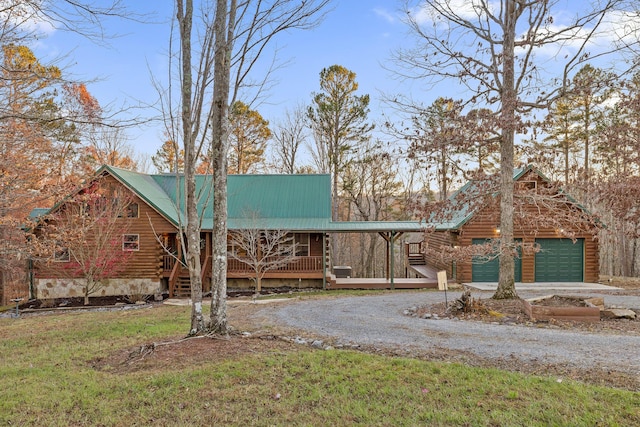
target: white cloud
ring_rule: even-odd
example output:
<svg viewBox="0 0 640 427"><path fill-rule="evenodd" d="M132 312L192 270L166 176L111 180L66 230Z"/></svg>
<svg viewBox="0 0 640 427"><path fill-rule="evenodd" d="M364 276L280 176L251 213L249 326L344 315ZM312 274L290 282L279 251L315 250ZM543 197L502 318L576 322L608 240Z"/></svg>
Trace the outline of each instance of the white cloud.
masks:
<svg viewBox="0 0 640 427"><path fill-rule="evenodd" d="M32 32L45 36L49 36L53 34L57 29L49 22L44 20L36 19L30 19L23 24L27 30L27 31Z"/></svg>
<svg viewBox="0 0 640 427"><path fill-rule="evenodd" d="M638 12L619 11L621 10L611 12L603 23L600 30L597 35L598 38L608 39L609 42L613 42L622 41L628 43L637 43L640 38L640 17Z"/></svg>
<svg viewBox="0 0 640 427"><path fill-rule="evenodd" d="M588 38L584 51L592 56L614 49L614 43L623 43L629 45L638 44L640 39L640 22L636 15L621 11L616 11L610 13L595 31L591 34L593 27L584 26L567 31L559 42L552 44L546 44L536 49L536 54L561 61L573 55L582 48ZM550 34L557 34L566 30L570 22L557 22L547 27L546 31ZM545 30L541 30L542 36Z"/></svg>
<svg viewBox="0 0 640 427"><path fill-rule="evenodd" d="M396 21L396 17L391 13L385 9L383 8L374 8L373 11L376 15L384 19L388 22L390 23L394 23Z"/></svg>
<svg viewBox="0 0 640 427"><path fill-rule="evenodd" d="M56 30L55 26L45 17L39 15L35 10L30 7L29 3L17 3L16 5L3 9L0 13L0 21L5 22L4 26L5 30L10 29L12 33L34 34L45 37L53 34Z"/></svg>
<svg viewBox="0 0 640 427"><path fill-rule="evenodd" d="M495 1L479 0L451 0L444 2L440 2L441 7L460 18L472 21L483 15L482 9L486 7L491 11L495 10ZM420 25L428 24L438 22L438 14L428 2L409 10L411 17Z"/></svg>

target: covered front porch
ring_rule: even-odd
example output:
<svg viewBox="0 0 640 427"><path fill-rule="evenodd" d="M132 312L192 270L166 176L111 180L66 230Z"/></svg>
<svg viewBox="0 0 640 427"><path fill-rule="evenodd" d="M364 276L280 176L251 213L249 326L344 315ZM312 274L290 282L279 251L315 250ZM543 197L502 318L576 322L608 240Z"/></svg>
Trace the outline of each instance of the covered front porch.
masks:
<svg viewBox="0 0 640 427"><path fill-rule="evenodd" d="M326 257L322 255L325 248L322 242L324 238L320 233L306 233L303 239L306 244L301 246L295 259L285 264L264 273L263 279L277 279L285 283L294 283L300 281L315 281L317 287L321 287L324 276L323 272L326 267ZM184 259L182 247L178 234L174 233L162 236L161 261L162 266L161 277L166 283L166 288L170 298L190 297L191 287L189 272L184 263L179 261ZM212 265L212 233L204 231L201 235L201 276L204 294L211 290ZM246 288L251 286L249 280L255 278L255 273L250 264L239 259L227 257L227 276L228 280L241 279L246 282ZM266 257L263 262L273 261L272 257Z"/></svg>
<svg viewBox="0 0 640 427"><path fill-rule="evenodd" d="M403 244L398 250L399 239L407 232L420 232L424 229L420 223L413 221L390 222L384 221L375 222L333 222L321 232L295 233L309 236L303 240L308 244L295 260L265 273L261 278L278 282L295 284L297 282L314 283L313 287L329 290L340 289L409 289L437 288L437 271L427 266L424 257L423 242ZM386 241L385 270L385 278L376 278L337 277L331 270L328 251L328 234L335 233L377 233ZM166 280L169 297L190 297L189 271L177 260L182 259L182 249L176 234L165 237L162 259L162 278ZM211 284L212 257L211 232L203 232L202 237L202 257L201 274L204 293L209 292ZM247 287L252 286L248 281L256 276L248 264L238 259L227 257L227 278L247 280ZM402 260L403 277L396 277L397 258ZM166 253L168 247L173 253Z"/></svg>

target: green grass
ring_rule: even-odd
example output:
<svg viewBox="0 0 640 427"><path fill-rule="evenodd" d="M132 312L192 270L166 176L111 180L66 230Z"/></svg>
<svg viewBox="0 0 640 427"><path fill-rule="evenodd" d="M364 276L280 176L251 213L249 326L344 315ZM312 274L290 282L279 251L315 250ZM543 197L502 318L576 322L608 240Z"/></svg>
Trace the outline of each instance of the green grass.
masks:
<svg viewBox="0 0 640 427"><path fill-rule="evenodd" d="M163 307L117 312L93 312L13 319L0 319L0 425L94 426L269 425L286 426L293 425L316 426L323 425L452 426L621 426L640 425L640 394L632 392L540 377L527 376L490 369L475 369L456 364L436 363L337 350L315 351L302 347L286 352L280 350L242 355L231 359L220 360L212 353L209 362L183 363L173 370L149 368L131 371L93 369L93 361L124 349L180 336L188 326L189 307Z"/></svg>

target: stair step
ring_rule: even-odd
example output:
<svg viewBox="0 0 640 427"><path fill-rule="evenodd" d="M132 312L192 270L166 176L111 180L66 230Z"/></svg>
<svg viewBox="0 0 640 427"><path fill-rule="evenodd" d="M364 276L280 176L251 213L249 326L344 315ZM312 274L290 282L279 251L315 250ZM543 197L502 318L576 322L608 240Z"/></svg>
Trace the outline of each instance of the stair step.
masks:
<svg viewBox="0 0 640 427"><path fill-rule="evenodd" d="M421 255L409 255L408 260L409 264L412 265L425 265L426 263L424 257Z"/></svg>
<svg viewBox="0 0 640 427"><path fill-rule="evenodd" d="M187 276L180 276L177 280L175 285L174 292L174 296L179 297L186 297L190 296L191 292L190 278Z"/></svg>

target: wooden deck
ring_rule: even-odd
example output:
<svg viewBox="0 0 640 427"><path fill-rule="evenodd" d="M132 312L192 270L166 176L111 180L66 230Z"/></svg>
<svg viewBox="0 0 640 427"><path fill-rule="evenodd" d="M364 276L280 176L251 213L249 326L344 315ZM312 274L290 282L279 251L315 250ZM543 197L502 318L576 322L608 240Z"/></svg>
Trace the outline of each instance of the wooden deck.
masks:
<svg viewBox="0 0 640 427"><path fill-rule="evenodd" d="M379 278L331 278L327 283L327 290L344 289L393 289L416 289L437 288L437 279L421 278L394 278L393 287L389 279Z"/></svg>
<svg viewBox="0 0 640 427"><path fill-rule="evenodd" d="M380 278L335 278L333 274L328 274L327 279L327 290L344 289L438 289L437 274L437 270L426 265L410 265L408 268L421 277L415 278L394 278L393 285L390 279Z"/></svg>

